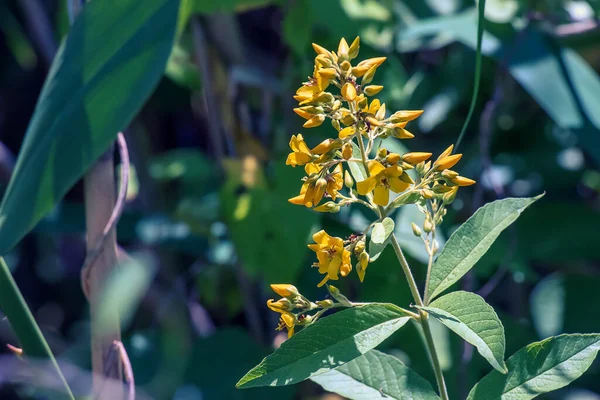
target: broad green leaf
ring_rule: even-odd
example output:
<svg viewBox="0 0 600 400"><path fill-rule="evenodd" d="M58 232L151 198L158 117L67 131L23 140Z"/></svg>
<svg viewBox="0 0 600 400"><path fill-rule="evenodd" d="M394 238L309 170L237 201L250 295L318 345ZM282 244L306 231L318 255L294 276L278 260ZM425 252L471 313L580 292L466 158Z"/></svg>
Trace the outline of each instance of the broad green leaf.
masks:
<svg viewBox="0 0 600 400"><path fill-rule="evenodd" d="M366 305L353 307L333 314L302 330L287 341L278 349L240 379L236 386L240 388L247 388L261 386L280 386L293 384L336 368L358 357L372 349L405 324L409 319L404 312L395 305L374 303Z"/></svg>
<svg viewBox="0 0 600 400"><path fill-rule="evenodd" d="M481 355L497 370L503 373L507 372L504 360L505 344L505 338L504 329L500 320L492 307L486 303L484 299L478 295L470 292L458 291L440 297L427 306L422 308L465 340L476 347Z"/></svg>
<svg viewBox="0 0 600 400"><path fill-rule="evenodd" d="M372 350L340 367L325 373L317 375L310 379L322 386L325 390L336 393L353 400L367 400L381 398L385 398L393 400L430 400L439 399L429 382L408 367L395 357L376 350Z"/></svg>
<svg viewBox="0 0 600 400"><path fill-rule="evenodd" d="M151 93L163 74L172 46L179 4L177 0L104 0L87 3L76 20L67 38L57 53L41 93L28 129L12 176L0 209L0 254L4 254L30 230L44 215L50 211L96 159L107 150L116 137L129 123Z"/></svg>
<svg viewBox="0 0 600 400"><path fill-rule="evenodd" d="M392 233L394 232L394 222L391 218L387 217L382 221L374 224L371 234L369 246L369 255L371 260L374 261L378 258L385 248L388 243Z"/></svg>
<svg viewBox="0 0 600 400"><path fill-rule="evenodd" d="M494 370L475 385L469 394L468 400L486 400L490 399L511 400L525 400L532 399L542 394L564 387L582 375L591 365L600 349L600 334L568 334L549 338L543 341L530 344L513 355L507 362L508 374L504 375Z"/></svg>
<svg viewBox="0 0 600 400"><path fill-rule="evenodd" d="M482 257L502 231L517 219L524 210L543 195L530 198L509 198L489 203L482 207L452 234L433 265L426 295L427 300L431 300L441 293L457 281L474 266L477 261Z"/></svg>
<svg viewBox="0 0 600 400"><path fill-rule="evenodd" d="M365 180L368 176L367 172L363 164L358 162L348 162L348 166L355 181L358 182ZM351 142L353 151L352 158L357 159L362 159L360 149L356 143Z"/></svg>

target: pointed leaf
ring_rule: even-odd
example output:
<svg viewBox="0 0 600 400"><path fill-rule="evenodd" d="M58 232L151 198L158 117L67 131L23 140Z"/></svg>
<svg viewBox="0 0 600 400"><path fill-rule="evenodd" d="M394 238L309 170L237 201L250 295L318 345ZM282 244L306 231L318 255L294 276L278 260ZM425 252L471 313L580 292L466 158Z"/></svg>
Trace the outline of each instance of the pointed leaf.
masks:
<svg viewBox="0 0 600 400"><path fill-rule="evenodd" d="M338 367L356 358L372 349L405 324L410 318L398 307L391 304L372 304L353 307L324 318L302 330L287 341L278 349L245 375L236 385L239 389L261 386L280 386L293 384Z"/></svg>
<svg viewBox="0 0 600 400"><path fill-rule="evenodd" d="M468 342L476 347L481 355L497 370L503 373L507 372L504 360L505 344L505 338L504 329L500 320L492 307L486 303L484 299L478 295L470 292L458 291L443 296L435 300L428 307L419 307L426 311Z"/></svg>
<svg viewBox="0 0 600 400"><path fill-rule="evenodd" d="M104 0L87 3L76 20L67 38L56 55L41 93L28 129L10 182L0 209L0 254L4 254L17 242L46 214L50 211L96 159L107 150L119 132L125 128L149 96L163 74L172 46L179 4L178 0Z"/></svg>
<svg viewBox="0 0 600 400"><path fill-rule="evenodd" d="M503 375L496 371L491 372L475 385L469 394L468 400L500 399L507 400L525 400L532 399L542 394L564 387L582 375L591 365L600 349L600 334L574 334L552 337L540 342L533 343L518 351L507 362L509 374Z"/></svg>
<svg viewBox="0 0 600 400"><path fill-rule="evenodd" d="M394 400L434 400L439 398L428 381L423 378L395 357L376 350L372 350L367 353L338 368L310 378L315 382L322 386L325 390L336 393L353 400L366 400L382 398Z"/></svg>
<svg viewBox="0 0 600 400"><path fill-rule="evenodd" d="M486 252L503 230L513 223L528 206L544 195L540 195L532 198L508 198L490 203L482 207L452 234L433 265L426 295L430 301L464 276Z"/></svg>
<svg viewBox="0 0 600 400"><path fill-rule="evenodd" d="M369 248L369 254L371 261L375 261L380 255L383 251L388 243L391 235L394 231L394 222L391 218L387 217L383 221L375 224L372 230L370 239Z"/></svg>

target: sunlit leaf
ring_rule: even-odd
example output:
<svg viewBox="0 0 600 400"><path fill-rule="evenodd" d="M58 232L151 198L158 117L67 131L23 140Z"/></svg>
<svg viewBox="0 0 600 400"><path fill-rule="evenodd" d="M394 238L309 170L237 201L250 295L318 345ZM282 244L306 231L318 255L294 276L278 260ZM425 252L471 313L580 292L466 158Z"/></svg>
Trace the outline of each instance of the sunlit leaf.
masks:
<svg viewBox="0 0 600 400"><path fill-rule="evenodd" d="M336 313L320 320L296 334L278 349L245 375L235 386L242 388L247 388L259 386L280 386L293 384L339 367L372 349L405 324L410 319L399 307L389 304L373 304L357 306Z"/></svg>

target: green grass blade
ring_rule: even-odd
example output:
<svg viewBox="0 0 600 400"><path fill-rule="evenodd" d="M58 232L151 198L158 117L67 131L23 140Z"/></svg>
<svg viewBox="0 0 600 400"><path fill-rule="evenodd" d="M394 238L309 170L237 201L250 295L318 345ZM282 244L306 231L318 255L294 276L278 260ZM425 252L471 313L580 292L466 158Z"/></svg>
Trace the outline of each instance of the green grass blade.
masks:
<svg viewBox="0 0 600 400"><path fill-rule="evenodd" d="M481 52L485 15L484 17L485 5L485 0L479 0L478 9L478 20L477 43L476 52L475 75L473 94L471 100L471 102L468 114L455 145L455 151L457 150L460 144L468 126L474 112L475 107L479 90L481 74L482 50Z"/></svg>
<svg viewBox="0 0 600 400"><path fill-rule="evenodd" d="M75 399L68 384L61 371L45 339L25 301L12 276L4 259L0 256L0 307L8 319L15 333L18 338L26 356L40 358L48 359L53 367L59 380L63 383L64 389L68 397L73 400Z"/></svg>

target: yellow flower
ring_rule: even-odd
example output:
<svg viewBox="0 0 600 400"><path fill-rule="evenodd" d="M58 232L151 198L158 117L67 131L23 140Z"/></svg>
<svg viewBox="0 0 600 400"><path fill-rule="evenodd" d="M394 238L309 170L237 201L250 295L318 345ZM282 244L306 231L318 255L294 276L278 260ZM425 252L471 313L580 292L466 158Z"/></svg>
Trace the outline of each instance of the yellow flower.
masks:
<svg viewBox="0 0 600 400"><path fill-rule="evenodd" d="M465 177L459 176L458 176L450 181L458 186L468 186L472 185L476 183L476 181Z"/></svg>
<svg viewBox="0 0 600 400"><path fill-rule="evenodd" d="M313 156L312 152L309 149L304 140L302 134L292 135L290 140L289 145L293 152L289 154L286 161L286 165L290 165L294 167L297 165L304 165L308 163L312 160Z"/></svg>
<svg viewBox="0 0 600 400"><path fill-rule="evenodd" d="M337 192L342 189L344 184L342 164L337 164L332 173L326 174L325 179L327 183L326 192L332 199L332 200L336 200Z"/></svg>
<svg viewBox="0 0 600 400"><path fill-rule="evenodd" d="M399 193L407 189L411 184L403 181L399 177L403 175L403 169L396 164L387 168L377 161L373 161L368 162L368 167L370 176L365 180L357 183L357 192L362 195L366 195L374 190L374 195L373 199L375 204L382 206L386 206L389 201L389 190Z"/></svg>
<svg viewBox="0 0 600 400"><path fill-rule="evenodd" d="M423 152L408 152L410 153L405 153L402 157L402 161L412 165L415 165L421 162L425 161L430 158L432 154L431 153Z"/></svg>
<svg viewBox="0 0 600 400"><path fill-rule="evenodd" d="M327 275L317 286L322 287L328 280L338 280L340 275L343 277L347 276L352 269L351 261L350 259L351 255L350 251L344 248L343 239L338 237L330 237L323 229L313 235L313 240L317 243L308 245L309 248L317 254L318 263L316 263L319 273Z"/></svg>
<svg viewBox="0 0 600 400"><path fill-rule="evenodd" d="M281 314L280 320L278 325L277 330L282 330L287 327L288 333L288 338L291 338L293 336L294 332L295 325L297 321L297 319L295 315L291 313L287 312Z"/></svg>

